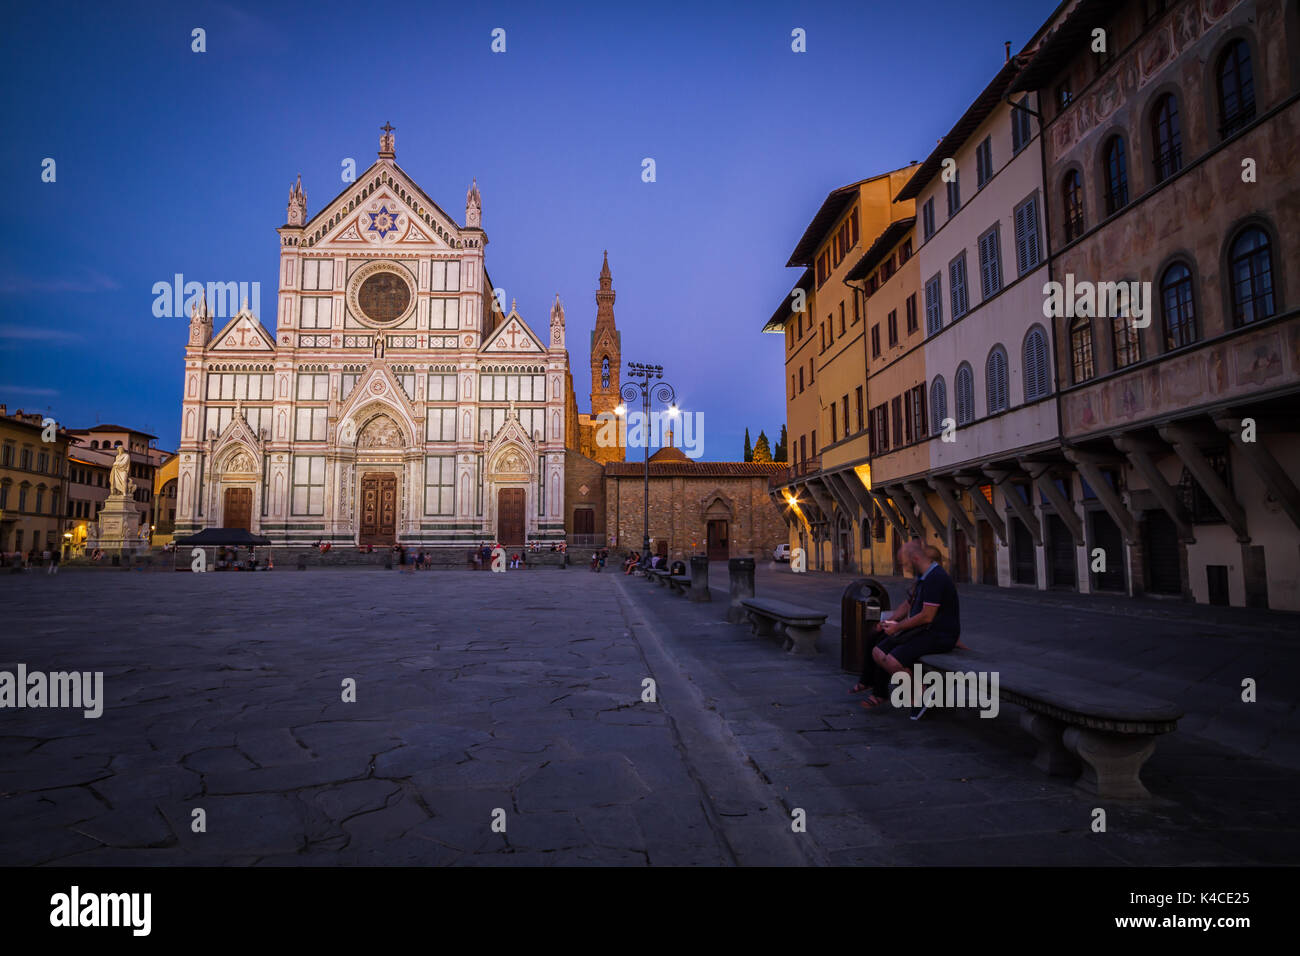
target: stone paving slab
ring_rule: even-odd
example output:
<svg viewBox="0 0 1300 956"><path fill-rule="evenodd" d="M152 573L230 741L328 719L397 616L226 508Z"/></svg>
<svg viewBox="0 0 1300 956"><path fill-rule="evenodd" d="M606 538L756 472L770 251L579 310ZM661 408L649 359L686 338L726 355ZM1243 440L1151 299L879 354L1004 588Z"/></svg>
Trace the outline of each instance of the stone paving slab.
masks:
<svg viewBox="0 0 1300 956"><path fill-rule="evenodd" d="M809 661L783 652L776 642L751 635L749 628L724 622L725 600L702 606L620 581L626 595L663 636L663 642L731 728L747 756L780 793L783 805L807 811L807 839L818 844L819 857L833 864L927 865L1214 865L1300 863L1300 827L1291 811L1300 797L1300 772L1181 730L1162 739L1143 776L1156 798L1144 803L1104 803L1077 791L1068 780L1044 776L1031 766L1034 743L1018 726L1019 707L1003 702L998 718L988 720L968 711L929 711L920 722L908 720L905 712L867 715L846 692L857 678L839 670L837 630L823 640L823 654ZM1072 649L1066 656L1040 635L1028 649L1037 666L1073 667L1072 673L1093 673L1112 664L1085 659L1074 641L1076 627L1056 627L1063 603L1053 600L1038 608L1020 603L1019 617L999 617L1005 635L1048 634ZM1121 645L1127 634L1149 634L1150 622L1144 616L1126 626L1111 622L1101 646ZM1099 806L1107 811L1107 833L1091 832L1092 811ZM827 584L811 576L812 602L830 600ZM806 582L787 574L780 593L788 597Z"/></svg>
<svg viewBox="0 0 1300 956"><path fill-rule="evenodd" d="M643 679L683 680L664 659L652 671L611 579L541 571L505 575L332 570L262 575L94 574L0 580L0 597L15 624L0 639L0 669L103 671L104 716L92 721L65 709L0 710L0 863L74 865L494 865L716 865L797 857L780 829L728 839L715 804L751 807L750 789L764 784L734 751L701 775L682 737L707 737L694 710L641 701ZM341 700L343 679L356 681L356 703ZM206 813L206 832L192 832L194 810ZM505 833L492 830L493 813L504 814ZM705 782L724 765L732 779Z"/></svg>

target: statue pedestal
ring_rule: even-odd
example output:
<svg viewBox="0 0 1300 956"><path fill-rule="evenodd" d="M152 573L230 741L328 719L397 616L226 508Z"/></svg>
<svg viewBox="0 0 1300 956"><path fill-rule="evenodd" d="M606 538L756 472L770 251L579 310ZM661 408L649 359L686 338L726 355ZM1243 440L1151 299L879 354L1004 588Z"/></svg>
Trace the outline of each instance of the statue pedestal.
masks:
<svg viewBox="0 0 1300 956"><path fill-rule="evenodd" d="M99 535L95 545L107 554L127 553L132 555L141 548L142 543L138 536L141 516L132 498L121 494L108 496L97 518Z"/></svg>

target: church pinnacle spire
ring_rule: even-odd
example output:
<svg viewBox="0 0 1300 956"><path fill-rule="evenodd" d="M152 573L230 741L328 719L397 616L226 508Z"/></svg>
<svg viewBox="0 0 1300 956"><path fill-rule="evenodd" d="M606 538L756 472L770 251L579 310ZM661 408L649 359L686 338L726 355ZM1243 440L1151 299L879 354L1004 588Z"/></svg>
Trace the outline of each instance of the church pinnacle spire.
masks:
<svg viewBox="0 0 1300 956"><path fill-rule="evenodd" d="M301 174L299 174L296 183L290 187L286 224L293 226L302 226L306 221L306 196L301 184Z"/></svg>
<svg viewBox="0 0 1300 956"><path fill-rule="evenodd" d="M481 227L481 197L475 177L467 193L466 204L466 225L470 227Z"/></svg>
<svg viewBox="0 0 1300 956"><path fill-rule="evenodd" d="M392 133L396 128L391 126L391 123L387 122L381 129L383 132L380 139L380 147L378 155L382 159L395 159L395 138Z"/></svg>

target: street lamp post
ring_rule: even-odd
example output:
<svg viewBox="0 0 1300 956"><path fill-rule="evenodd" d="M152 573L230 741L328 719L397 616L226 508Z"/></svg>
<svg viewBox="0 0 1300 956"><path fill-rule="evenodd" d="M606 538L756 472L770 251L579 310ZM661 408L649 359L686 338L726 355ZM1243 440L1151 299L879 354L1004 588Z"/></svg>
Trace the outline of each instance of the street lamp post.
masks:
<svg viewBox="0 0 1300 956"><path fill-rule="evenodd" d="M632 380L622 384L620 394L625 404L632 402L640 397L647 431L644 437L644 475L643 544L642 565L648 567L650 559L649 510L649 429L651 398L668 405L670 414L676 414L675 391L669 383L661 381L663 374L663 366L638 363L627 363L627 377ZM626 414L626 404L620 406L621 413Z"/></svg>

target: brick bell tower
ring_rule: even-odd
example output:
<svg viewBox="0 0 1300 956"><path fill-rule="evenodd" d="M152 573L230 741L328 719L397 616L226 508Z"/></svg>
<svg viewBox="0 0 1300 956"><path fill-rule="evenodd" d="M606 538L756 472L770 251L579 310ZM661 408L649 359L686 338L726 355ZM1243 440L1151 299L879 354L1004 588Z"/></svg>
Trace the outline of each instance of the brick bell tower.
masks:
<svg viewBox="0 0 1300 956"><path fill-rule="evenodd" d="M593 416L603 413L612 413L620 403L621 339L615 324L614 309L615 293L612 287L612 279L606 251L599 277L599 289L596 293L597 313L595 327L591 335L591 412Z"/></svg>

